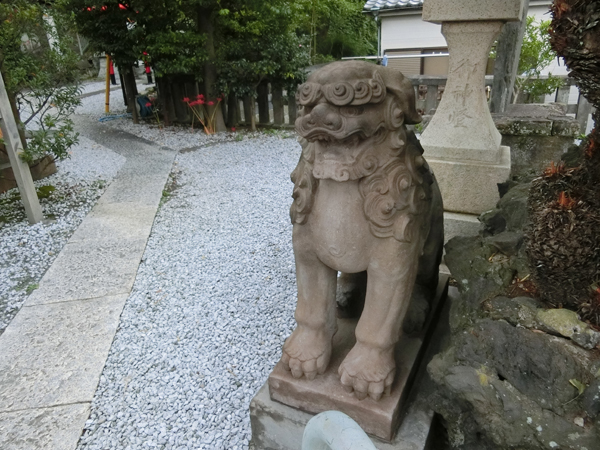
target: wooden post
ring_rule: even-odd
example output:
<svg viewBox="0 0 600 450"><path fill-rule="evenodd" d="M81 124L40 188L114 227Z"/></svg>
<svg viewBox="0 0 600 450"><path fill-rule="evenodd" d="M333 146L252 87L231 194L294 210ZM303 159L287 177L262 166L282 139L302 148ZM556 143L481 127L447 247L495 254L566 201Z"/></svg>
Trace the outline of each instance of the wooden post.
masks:
<svg viewBox="0 0 600 450"><path fill-rule="evenodd" d="M257 89L258 97L259 123L264 124L270 124L269 103L268 95L269 93L269 86L267 82L259 84Z"/></svg>
<svg viewBox="0 0 600 450"><path fill-rule="evenodd" d="M231 92L227 98L227 111L228 115L227 120L227 126L231 128L232 127L236 127L239 119L239 103L236 96Z"/></svg>
<svg viewBox="0 0 600 450"><path fill-rule="evenodd" d="M525 0L521 20L520 22L507 22L503 27L498 40L494 70L494 79L491 96L490 109L491 113L503 113L512 100L515 82L517 77L517 73L523 39L526 26L527 16L529 5L529 0Z"/></svg>
<svg viewBox="0 0 600 450"><path fill-rule="evenodd" d="M285 120L284 113L283 95L282 88L278 87L274 87L272 90L272 99L273 109L274 125L283 125Z"/></svg>
<svg viewBox="0 0 600 450"><path fill-rule="evenodd" d="M167 90L168 80L164 77L157 77L155 79L158 92L158 96L160 107L161 112L163 117L163 121L165 126L171 126L173 119L172 115L170 113L168 105L168 97Z"/></svg>
<svg viewBox="0 0 600 450"><path fill-rule="evenodd" d="M251 121L252 107L252 102L255 102L254 98L250 96L247 96L243 98L244 121L246 125L251 125L252 119Z"/></svg>
<svg viewBox="0 0 600 450"><path fill-rule="evenodd" d="M12 113L8 96L2 76L0 73L0 126L11 166L19 189L29 223L34 224L39 222L43 219L43 215L39 201L28 164L22 160L23 146L19 135L19 131L14 117Z"/></svg>

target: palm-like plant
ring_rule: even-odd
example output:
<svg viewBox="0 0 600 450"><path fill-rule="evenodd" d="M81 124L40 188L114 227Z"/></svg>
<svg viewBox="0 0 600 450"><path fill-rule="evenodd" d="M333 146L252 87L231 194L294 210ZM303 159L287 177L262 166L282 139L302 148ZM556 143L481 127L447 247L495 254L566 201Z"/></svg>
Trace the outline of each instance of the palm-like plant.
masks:
<svg viewBox="0 0 600 450"><path fill-rule="evenodd" d="M595 128L582 142L578 149L580 161L573 167L567 168L553 164L533 183L530 198L531 227L528 232L528 254L533 276L542 298L554 306L563 306L577 310L583 318L600 327L600 131L598 127L600 123L600 0L555 0L552 6L553 21L550 28L551 44L559 56L563 58L581 92L596 109L594 116Z"/></svg>

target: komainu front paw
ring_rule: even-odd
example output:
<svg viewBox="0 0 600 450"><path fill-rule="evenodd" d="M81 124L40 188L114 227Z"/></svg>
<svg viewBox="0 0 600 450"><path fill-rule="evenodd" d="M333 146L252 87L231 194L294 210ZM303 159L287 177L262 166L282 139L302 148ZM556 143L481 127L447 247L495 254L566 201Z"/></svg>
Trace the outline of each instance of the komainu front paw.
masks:
<svg viewBox="0 0 600 450"><path fill-rule="evenodd" d="M300 378L304 375L310 380L314 379L317 374L323 374L328 366L331 357L333 333L328 333L325 331L318 331L303 327L298 326L284 344L282 354L281 360L286 370L290 370L294 378Z"/></svg>
<svg viewBox="0 0 600 450"><path fill-rule="evenodd" d="M365 345L357 342L339 367L338 371L342 385L347 392L353 392L358 399L362 400L368 396L377 402L384 394L389 396L394 379L396 370L393 352L393 349L389 350L383 350Z"/></svg>

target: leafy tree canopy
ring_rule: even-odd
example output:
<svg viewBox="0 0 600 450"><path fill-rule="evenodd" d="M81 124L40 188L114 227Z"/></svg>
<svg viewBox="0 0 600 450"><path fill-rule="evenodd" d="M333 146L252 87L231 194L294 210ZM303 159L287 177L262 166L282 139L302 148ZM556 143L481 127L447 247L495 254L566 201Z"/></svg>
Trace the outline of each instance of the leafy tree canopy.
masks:
<svg viewBox="0 0 600 450"><path fill-rule="evenodd" d="M218 66L220 70L222 85L229 85L237 96L254 95L256 86L263 80L294 90L296 86L304 80L304 68L309 64L307 43L305 38L297 35L294 30L293 11L288 1L275 1L267 2L256 1L247 3L236 10L228 10L226 14L222 13L220 39L227 44L220 46L218 54Z"/></svg>
<svg viewBox="0 0 600 450"><path fill-rule="evenodd" d="M519 62L518 73L523 77L518 79L515 86L516 92L522 91L526 92L534 102L537 97L554 92L562 83L562 79L551 74L545 79L540 78L542 70L550 64L557 56L553 49L551 48L549 40L549 29L551 20L536 22L534 16L528 16L526 26Z"/></svg>
<svg viewBox="0 0 600 450"><path fill-rule="evenodd" d="M371 16L363 14L364 0L298 0L291 2L298 32L303 35L309 37L311 61L315 63L336 59L346 56L372 55L376 53L377 45L377 30L375 22Z"/></svg>
<svg viewBox="0 0 600 450"><path fill-rule="evenodd" d="M47 154L51 154L56 158L61 159L68 156L68 149L78 139L69 117L79 103L78 95L79 91L77 83L79 58L72 50L72 40L69 36L73 24L68 18L42 4L25 0L11 0L0 3L0 68L4 78L9 98L16 114L25 148L24 159L31 161ZM30 139L25 141L25 126L29 129Z"/></svg>

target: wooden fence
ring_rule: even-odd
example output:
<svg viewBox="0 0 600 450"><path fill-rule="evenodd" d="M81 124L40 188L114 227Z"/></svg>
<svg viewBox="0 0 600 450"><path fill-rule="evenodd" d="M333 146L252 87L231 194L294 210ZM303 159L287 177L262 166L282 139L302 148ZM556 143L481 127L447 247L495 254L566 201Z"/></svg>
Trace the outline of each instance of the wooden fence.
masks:
<svg viewBox="0 0 600 450"><path fill-rule="evenodd" d="M280 88L272 87L268 84L263 84L258 86L255 109L257 114L256 123L263 126L293 126L297 116L297 107L294 95L289 95ZM192 80L172 80L168 83L158 81L159 92L166 94L161 96L163 103L161 107L167 123L171 121L180 122L188 122L192 119L186 105L180 100L184 97L195 98L199 91L197 83ZM427 114L436 109L443 95L447 77L419 76L409 76L415 90L417 109L423 114ZM573 80L564 76L564 85L555 92L554 101L568 105L568 113L575 115L580 124L582 133L586 131L588 119L592 111L592 107L583 96L579 95L577 103L568 104L570 91ZM231 96L223 103L223 112L228 128L239 124L250 125L250 119L252 98L239 99ZM493 76L487 76L485 81L486 89L490 90L493 83Z"/></svg>

